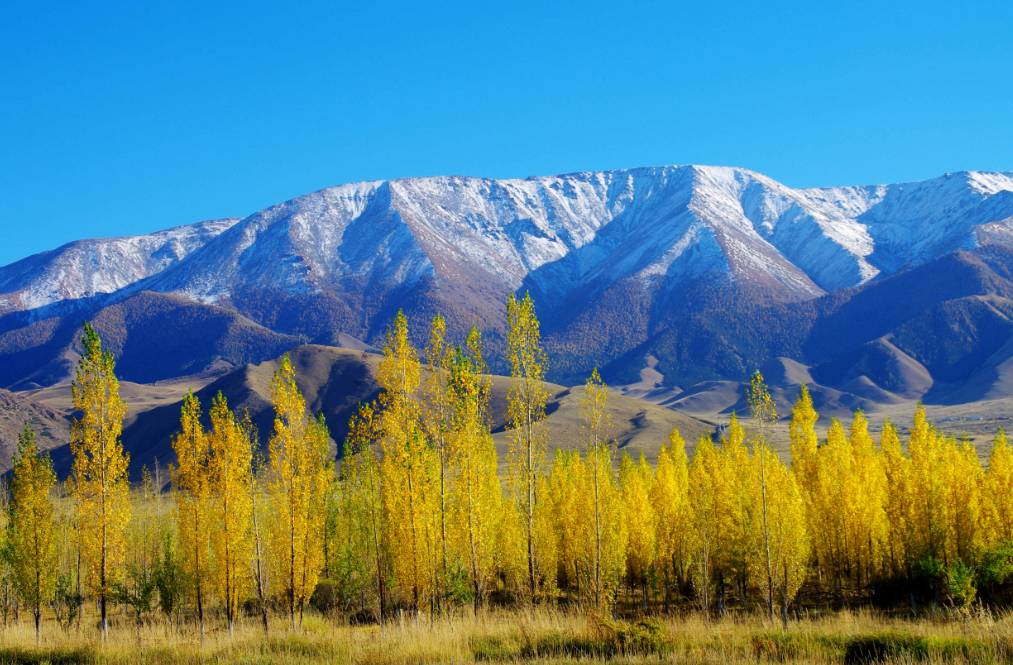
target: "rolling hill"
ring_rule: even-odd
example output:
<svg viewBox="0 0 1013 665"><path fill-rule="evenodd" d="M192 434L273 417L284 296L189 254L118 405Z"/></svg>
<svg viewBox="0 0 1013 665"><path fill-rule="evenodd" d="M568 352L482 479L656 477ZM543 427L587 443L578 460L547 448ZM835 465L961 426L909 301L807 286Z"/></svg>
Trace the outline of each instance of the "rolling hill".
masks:
<svg viewBox="0 0 1013 665"><path fill-rule="evenodd" d="M206 375L150 384L121 383L121 393L129 408L123 435L124 445L131 455L131 474L138 475L142 466L172 462L171 439L178 429L182 399L191 388L206 408L220 390L235 410L249 412L264 446L272 430L271 383L280 359L274 359L249 365L215 376ZM380 356L365 351L305 344L294 349L290 355L309 408L325 417L336 447L344 440L348 421L360 403L375 398L379 390L374 376ZM678 427L691 442L715 429L712 423L617 393L608 404L617 446L632 455L653 458L673 427ZM36 416L34 423L45 422L55 433L44 438L43 444L51 450L58 472L65 475L72 461L66 442L68 419L72 411L69 385L65 383L25 393L0 392L0 400L6 395L19 401L19 412L46 413L49 420L42 421ZM582 446L579 397L582 389L546 384L551 396L547 424L551 449ZM511 381L508 377L492 376L491 424L501 455L507 451L509 435L505 428L506 396ZM0 467L10 460L0 453ZM16 414L7 419L17 421L16 428L22 427ZM56 429L56 422L63 423L63 430Z"/></svg>
<svg viewBox="0 0 1013 665"><path fill-rule="evenodd" d="M492 371L503 374L504 303L508 294L529 291L536 297L559 414L571 411L572 391L594 366L630 400L621 417L630 444L672 409L712 421L743 407L738 386L756 367L764 370L785 407L802 382L811 385L819 408L836 415L854 408L887 410L920 401L949 408L1013 397L1013 174L968 171L913 183L797 190L748 169L691 165L654 167L516 179L439 177L353 183L320 190L236 219L205 222L138 237L81 241L0 268L0 386L29 401L64 391L78 353L77 332L91 320L116 355L121 379L142 387L195 381L202 390L222 390L267 426L263 370L286 350L334 346L361 358L306 365L306 383L339 436L352 403L368 391L369 354L398 308L406 310L417 342L423 342L430 315L444 313L452 339L474 324L483 329ZM155 407L135 416L127 440L148 442L147 459L167 453L165 415Z"/></svg>

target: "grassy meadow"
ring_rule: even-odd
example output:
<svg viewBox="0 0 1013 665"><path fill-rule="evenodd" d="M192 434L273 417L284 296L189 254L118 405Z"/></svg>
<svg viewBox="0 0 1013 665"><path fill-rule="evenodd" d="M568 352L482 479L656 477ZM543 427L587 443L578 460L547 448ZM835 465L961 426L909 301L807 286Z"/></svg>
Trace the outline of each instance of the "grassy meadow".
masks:
<svg viewBox="0 0 1013 665"><path fill-rule="evenodd" d="M307 616L302 629L294 633L283 620L273 621L266 636L258 621L247 617L230 636L222 626L209 629L202 642L195 626L156 622L137 627L124 616L114 617L107 641L101 644L94 628L87 624L65 631L52 622L43 628L43 646L36 646L34 632L29 622L10 625L0 633L0 663L40 663L177 664L192 663L310 665L320 663L350 663L366 665L417 663L567 663L571 662L664 663L1000 663L1013 661L1013 614L982 613L958 617L943 614L916 619L895 618L861 610L798 618L785 629L747 614L716 619L697 613L658 619L621 621L598 615L537 608L461 614L433 620L403 616L381 625L351 626L315 614Z"/></svg>

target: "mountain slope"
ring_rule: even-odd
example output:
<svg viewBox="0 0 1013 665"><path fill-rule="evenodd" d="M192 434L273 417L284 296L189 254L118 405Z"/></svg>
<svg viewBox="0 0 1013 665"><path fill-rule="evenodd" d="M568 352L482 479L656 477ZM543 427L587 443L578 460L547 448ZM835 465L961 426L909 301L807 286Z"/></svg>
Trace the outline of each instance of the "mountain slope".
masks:
<svg viewBox="0 0 1013 665"><path fill-rule="evenodd" d="M138 476L142 466L173 461L171 439L178 429L182 400L188 387L192 387L206 409L219 391L228 399L230 406L240 412L248 411L259 433L261 445L265 447L272 430L274 414L270 401L272 378L279 365L278 358L238 368L213 380L179 381L147 385L122 383L123 395L128 404L128 418L123 434L124 447L131 453L131 475ZM336 446L344 440L349 419L360 403L373 399L378 393L376 374L379 358L376 354L318 345L303 345L292 350L291 358L297 373L297 382L312 412L323 413ZM714 429L710 423L654 405L616 394L610 397L609 409L619 447L635 455L644 454L653 458L673 427L678 427L690 442ZM551 446L569 448L583 445L579 428L581 390L546 383L551 395L547 411ZM491 423L501 455L506 453L508 434L505 430L507 395L510 378L492 376ZM20 399L50 413L58 413L65 423L70 411L70 390L64 384L34 392ZM46 446L52 449L55 465L62 476L70 469L71 459L69 448L61 441L46 439ZM0 448L0 469L6 460ZM12 395L0 390L0 406L5 395Z"/></svg>
<svg viewBox="0 0 1013 665"><path fill-rule="evenodd" d="M0 315L14 311L33 310L62 301L72 301L100 294L112 293L159 272L182 259L236 223L236 218L204 222L141 236L71 242L55 250L30 257L0 268Z"/></svg>
<svg viewBox="0 0 1013 665"><path fill-rule="evenodd" d="M178 356L191 345L170 345L149 372L125 363L137 379L152 380L212 366L219 355L234 364L262 360L283 346L305 341L336 345L352 338L375 344L398 308L406 309L419 341L431 314L445 313L451 333L459 336L473 323L485 329L494 370L502 371L503 304L507 294L529 289L538 301L546 342L553 355L550 378L572 384L598 364L615 380L633 380L651 354L669 386L718 379L736 379L780 356L816 367L849 355L861 364L859 348L870 343L869 353L901 358L877 339L892 333L894 348L950 382L995 349L1004 332L1005 305L979 299L956 303L957 295L1006 298L1008 277L1001 254L1013 245L1013 174L963 172L917 183L796 190L747 169L701 166L668 166L506 180L442 177L356 183L324 189L260 211L239 221L226 220L136 239L75 246L0 268L0 291L7 314L0 313L0 385L60 380L70 336L83 320L101 316L126 328L154 332L171 320L159 308L127 306L135 315L127 318L110 309L156 292L199 315L186 318L194 339L228 340L239 327L275 341L235 352L233 342L213 342L192 362ZM913 343L920 327L974 326L984 337L954 335L952 345L969 344L976 349L965 362L952 347L942 360ZM930 305L938 308L918 319L912 314ZM868 375L835 370L834 377L859 377ZM223 324L225 312L243 324ZM909 272L908 283L890 281ZM933 271L915 272L939 260Z"/></svg>
<svg viewBox="0 0 1013 665"><path fill-rule="evenodd" d="M89 319L102 337L107 348L118 358L118 375L128 381L149 382L210 371L221 371L274 357L301 342L298 338L275 332L250 321L233 310L195 302L173 295L142 292L108 306L85 313L42 319L0 335L0 354L5 360L0 366L0 385L17 389L27 389L49 385L68 379L78 358L81 326Z"/></svg>
<svg viewBox="0 0 1013 665"><path fill-rule="evenodd" d="M0 471L5 471L10 468L12 458L16 450L18 437L26 424L30 425L34 431L41 448L48 449L64 445L68 441L70 428L66 412L36 401L29 396L0 389Z"/></svg>

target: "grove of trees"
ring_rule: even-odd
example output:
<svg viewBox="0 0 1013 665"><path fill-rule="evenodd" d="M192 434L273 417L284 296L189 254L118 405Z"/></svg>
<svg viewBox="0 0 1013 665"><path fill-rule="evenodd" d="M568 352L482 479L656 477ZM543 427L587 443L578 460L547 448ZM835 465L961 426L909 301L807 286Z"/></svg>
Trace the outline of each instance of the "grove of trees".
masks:
<svg viewBox="0 0 1013 665"><path fill-rule="evenodd" d="M605 611L654 612L690 605L720 613L734 607L760 609L772 620L789 621L801 590L811 591L811 602L924 602L966 608L978 599L1001 603L1013 570L1013 450L1001 430L984 466L970 442L955 440L931 426L920 406L905 442L889 422L875 440L861 411L847 424L833 420L823 439L816 433L818 415L804 387L789 416L790 466L774 451L769 440L779 422L774 402L758 372L747 390L748 420L732 415L719 439L701 437L691 458L679 430L672 431L653 464L619 453L609 416L607 387L594 370L581 399L582 448L552 453L546 422L546 362L533 301L527 296L509 301L506 347L512 378L507 398L508 452L500 461L491 430L490 386L480 333L474 328L459 345L448 342L444 320L435 316L426 348L413 347L405 315L399 312L388 331L377 375L380 397L358 408L336 464L324 418L309 413L289 357L283 358L272 387L275 418L264 458L249 416L233 411L220 393L207 413L192 392L184 399L167 491L157 468L131 489L120 435L125 412L112 357L89 325L73 387L72 474L60 485L28 426L19 439L5 504L0 579L0 609L5 623L22 611L32 614L37 632L46 609L65 630L79 624L86 609L97 608L100 633L106 635L111 607L139 625L159 615L172 622L217 623L231 630L244 616L268 626L269 615L282 615L298 630L308 605L356 620L382 621L398 613L439 613L496 605L566 603Z"/></svg>

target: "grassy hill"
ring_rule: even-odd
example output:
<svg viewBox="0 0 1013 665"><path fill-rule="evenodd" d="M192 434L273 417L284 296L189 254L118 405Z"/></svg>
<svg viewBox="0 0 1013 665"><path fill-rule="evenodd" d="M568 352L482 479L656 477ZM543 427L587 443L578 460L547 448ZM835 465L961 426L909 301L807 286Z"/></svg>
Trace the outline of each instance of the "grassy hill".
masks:
<svg viewBox="0 0 1013 665"><path fill-rule="evenodd" d="M148 384L121 382L121 393L129 408L123 436L124 444L131 456L131 473L138 474L142 466L172 462L171 440L178 427L181 400L191 388L206 407L220 390L235 410L248 410L258 431L264 445L272 429L271 384L280 359L249 365L217 375L201 375ZM335 452L347 433L347 422L359 404L377 397L379 390L375 377L380 357L368 351L306 344L290 352L300 387L311 411L323 413L335 443ZM673 427L678 427L689 444L715 428L714 423L613 391L608 405L618 447L636 457L643 453L652 461ZM4 393L16 397L21 404L48 414L55 435L45 439L44 444L51 449L58 472L66 474L71 460L67 440L72 403L69 383L65 383L25 393ZM584 388L546 384L550 396L547 421L550 449L582 447L580 398ZM506 428L507 396L512 379L493 375L490 408L494 437L502 457L509 447L509 434ZM5 442L15 442L18 426L2 433ZM9 451L0 461L9 464Z"/></svg>

